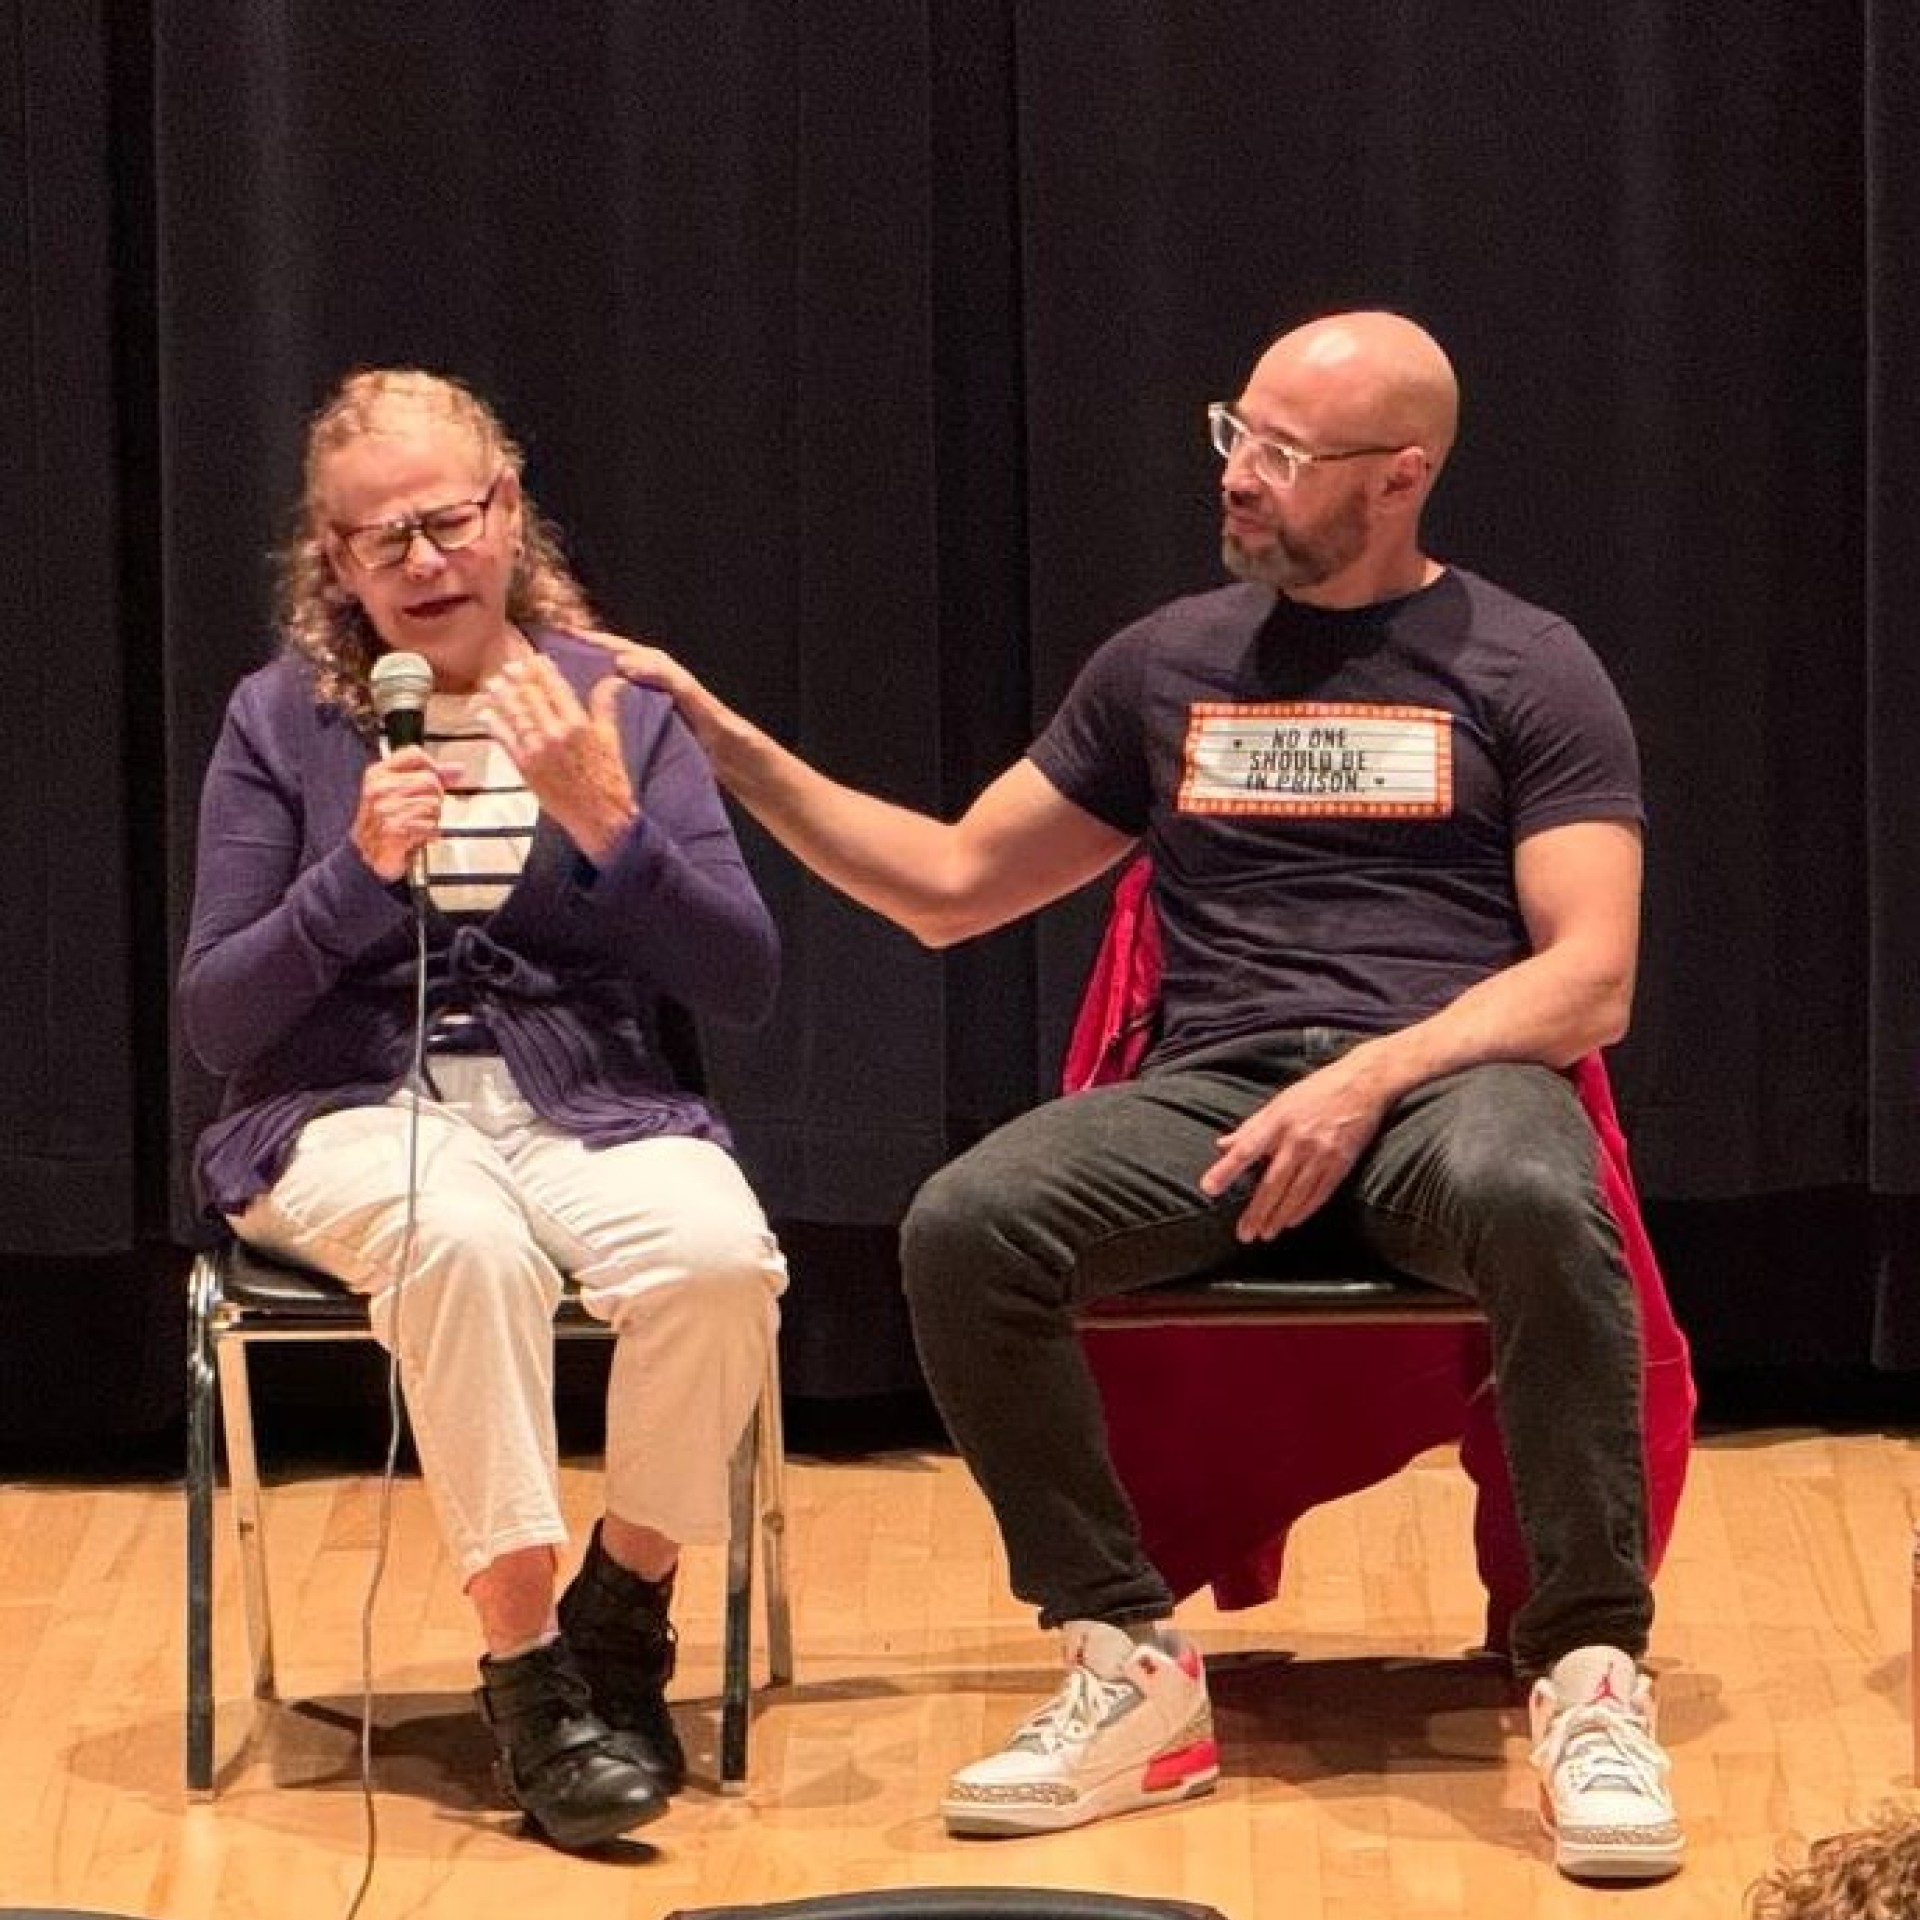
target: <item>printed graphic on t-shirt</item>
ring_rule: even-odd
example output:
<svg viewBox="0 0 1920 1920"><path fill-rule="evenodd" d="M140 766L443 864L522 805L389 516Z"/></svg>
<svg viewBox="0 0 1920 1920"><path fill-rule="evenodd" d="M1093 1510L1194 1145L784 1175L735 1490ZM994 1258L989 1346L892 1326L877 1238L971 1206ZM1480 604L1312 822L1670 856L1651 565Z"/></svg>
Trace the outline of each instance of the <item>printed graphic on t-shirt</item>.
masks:
<svg viewBox="0 0 1920 1920"><path fill-rule="evenodd" d="M1321 817L1444 817L1452 807L1452 717L1442 709L1331 702L1199 702L1190 706L1178 810L1195 814L1260 814Z"/></svg>

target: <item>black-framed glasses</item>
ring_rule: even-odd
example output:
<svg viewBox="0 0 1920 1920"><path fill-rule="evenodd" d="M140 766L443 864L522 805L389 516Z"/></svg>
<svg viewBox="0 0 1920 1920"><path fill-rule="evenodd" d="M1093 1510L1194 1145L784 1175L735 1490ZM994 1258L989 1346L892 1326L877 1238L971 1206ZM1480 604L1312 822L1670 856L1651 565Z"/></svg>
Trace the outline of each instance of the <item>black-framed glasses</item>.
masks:
<svg viewBox="0 0 1920 1920"><path fill-rule="evenodd" d="M398 566L407 558L416 537L424 536L440 553L451 553L472 545L482 536L492 501L508 469L502 467L483 495L471 500L455 502L394 519L347 527L333 529L357 564L371 572Z"/></svg>
<svg viewBox="0 0 1920 1920"><path fill-rule="evenodd" d="M1367 455L1399 452L1400 446L1374 445L1331 451L1307 450L1283 439L1255 431L1225 402L1212 402L1206 408L1210 443L1223 460L1230 460L1243 446L1247 448L1257 471L1278 488L1292 487L1302 470L1320 464L1337 462Z"/></svg>

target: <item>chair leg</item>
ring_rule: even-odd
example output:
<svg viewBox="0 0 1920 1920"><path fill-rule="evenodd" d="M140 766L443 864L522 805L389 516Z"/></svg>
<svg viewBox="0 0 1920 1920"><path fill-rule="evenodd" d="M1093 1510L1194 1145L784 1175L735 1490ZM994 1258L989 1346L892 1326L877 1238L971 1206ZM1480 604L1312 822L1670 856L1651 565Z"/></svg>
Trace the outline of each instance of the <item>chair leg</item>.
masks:
<svg viewBox="0 0 1920 1920"><path fill-rule="evenodd" d="M186 1458L186 1680L185 1767L187 1792L193 1798L210 1797L214 1784L213 1752L214 1718L212 1663L214 1440L215 1381L209 1321L216 1282L210 1259L203 1253L196 1257L189 1279L189 1321Z"/></svg>
<svg viewBox="0 0 1920 1920"><path fill-rule="evenodd" d="M252 1414L246 1341L239 1337L222 1339L216 1334L214 1346L227 1451L230 1495L243 1574L255 1697L271 1699L277 1690L264 1529L264 1516Z"/></svg>
<svg viewBox="0 0 1920 1920"><path fill-rule="evenodd" d="M794 1673L791 1609L787 1573L785 1453L782 1408L782 1388L777 1349L770 1354L757 1425L758 1459L758 1495L763 1542L766 1620L770 1686L791 1685Z"/></svg>
<svg viewBox="0 0 1920 1920"><path fill-rule="evenodd" d="M757 1408L734 1450L729 1469L729 1530L726 1557L726 1592L723 1631L723 1669L719 1753L719 1783L723 1792L745 1791L751 1684L751 1597L755 1494L755 1471L759 1430L764 1420L764 1408Z"/></svg>
<svg viewBox="0 0 1920 1920"><path fill-rule="evenodd" d="M755 1515L764 1541L770 1686L790 1684L793 1677L791 1614L786 1575L784 1444L778 1347L770 1351L759 1401L737 1445L729 1467L729 1509L719 1774L723 1792L745 1790L752 1683L752 1597Z"/></svg>

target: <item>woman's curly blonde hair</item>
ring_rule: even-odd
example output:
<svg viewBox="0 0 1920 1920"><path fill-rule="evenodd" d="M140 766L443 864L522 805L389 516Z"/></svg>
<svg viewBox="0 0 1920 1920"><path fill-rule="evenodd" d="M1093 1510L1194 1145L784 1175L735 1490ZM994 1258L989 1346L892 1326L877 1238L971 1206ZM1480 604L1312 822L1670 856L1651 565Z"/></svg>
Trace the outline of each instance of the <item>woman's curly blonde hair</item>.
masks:
<svg viewBox="0 0 1920 1920"><path fill-rule="evenodd" d="M1920 1820L1911 1808L1890 1804L1876 1810L1867 1827L1814 1843L1804 1864L1777 1866L1748 1892L1748 1920L1910 1920L1920 1912Z"/></svg>
<svg viewBox="0 0 1920 1920"><path fill-rule="evenodd" d="M277 554L277 602L284 644L312 664L319 703L340 708L366 731L375 727L368 687L370 670L383 645L362 608L337 580L328 555L329 527L322 508L321 470L328 457L358 439L422 416L451 423L470 434L488 466L522 475L523 454L491 407L459 380L413 368L360 369L348 375L310 419L305 444L302 499L296 525ZM600 623L561 550L556 533L522 491L522 535L508 584L507 617L517 625L586 628Z"/></svg>

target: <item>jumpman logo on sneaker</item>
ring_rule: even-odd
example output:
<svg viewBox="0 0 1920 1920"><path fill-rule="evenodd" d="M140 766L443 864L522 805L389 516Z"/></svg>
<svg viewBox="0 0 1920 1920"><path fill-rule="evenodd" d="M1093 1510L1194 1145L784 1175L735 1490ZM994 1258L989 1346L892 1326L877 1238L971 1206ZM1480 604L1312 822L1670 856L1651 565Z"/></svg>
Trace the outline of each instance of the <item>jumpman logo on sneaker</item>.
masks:
<svg viewBox="0 0 1920 1920"><path fill-rule="evenodd" d="M1598 1683L1587 1704L1598 1705L1607 1702L1623 1705L1628 1704L1614 1689L1611 1670L1603 1670Z"/></svg>

